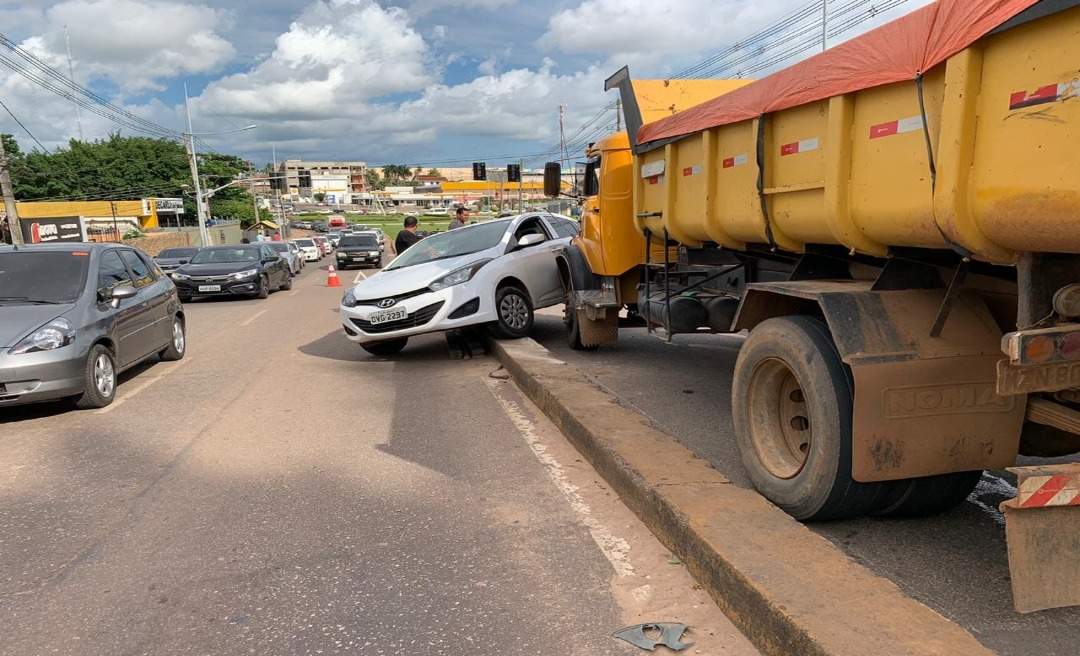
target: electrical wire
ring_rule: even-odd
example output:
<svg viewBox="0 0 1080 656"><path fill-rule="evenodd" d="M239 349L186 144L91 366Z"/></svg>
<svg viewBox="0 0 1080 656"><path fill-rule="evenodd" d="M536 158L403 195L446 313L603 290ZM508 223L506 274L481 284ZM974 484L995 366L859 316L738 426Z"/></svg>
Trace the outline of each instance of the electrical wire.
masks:
<svg viewBox="0 0 1080 656"><path fill-rule="evenodd" d="M48 151L45 147L30 131L11 111L1 100L0 105L11 117L42 149L42 151L47 153Z"/></svg>

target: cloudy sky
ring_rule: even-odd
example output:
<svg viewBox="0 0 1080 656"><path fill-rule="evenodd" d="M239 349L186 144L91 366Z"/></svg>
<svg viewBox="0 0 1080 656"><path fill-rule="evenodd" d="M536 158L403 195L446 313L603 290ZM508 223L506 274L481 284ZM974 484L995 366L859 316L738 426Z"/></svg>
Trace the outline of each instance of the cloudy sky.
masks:
<svg viewBox="0 0 1080 656"><path fill-rule="evenodd" d="M214 151L244 156L260 166L273 158L329 159L432 166L466 166L474 160L500 166L523 157L528 168L558 156L561 105L564 132L572 149L615 127L614 93L603 92L603 79L626 64L637 78L671 77L803 10L805 15L783 34L796 37L783 43L778 33L754 46L769 45L736 67L746 69L807 39L820 39L820 0L423 0L25 0L0 2L0 91L0 132L14 134L23 150L64 145L73 138L97 139L117 131L126 136L146 134L132 130L133 116L175 133L188 131L184 100L186 84L194 133L226 131L257 123L253 130L200 137ZM68 76L67 50L70 45L74 79L113 107L104 113L129 112L126 126L81 108L42 86L40 68L31 80L12 69L31 69L11 46ZM838 42L925 4L930 0L829 0L832 25L846 27L829 42ZM870 8L898 4L881 15Z"/></svg>

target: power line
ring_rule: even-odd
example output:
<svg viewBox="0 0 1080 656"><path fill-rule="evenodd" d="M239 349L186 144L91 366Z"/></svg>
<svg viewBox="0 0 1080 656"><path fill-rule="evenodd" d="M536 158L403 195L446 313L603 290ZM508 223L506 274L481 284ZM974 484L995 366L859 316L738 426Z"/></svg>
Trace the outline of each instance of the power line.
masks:
<svg viewBox="0 0 1080 656"><path fill-rule="evenodd" d="M43 152L49 152L44 146L29 130L11 111L1 100L0 102L0 106L2 106L16 123L42 148Z"/></svg>

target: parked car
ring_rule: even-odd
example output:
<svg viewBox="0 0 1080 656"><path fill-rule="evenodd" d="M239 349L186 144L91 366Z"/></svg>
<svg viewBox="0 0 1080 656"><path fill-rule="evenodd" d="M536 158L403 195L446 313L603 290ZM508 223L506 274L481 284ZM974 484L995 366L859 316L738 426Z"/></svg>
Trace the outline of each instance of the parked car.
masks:
<svg viewBox="0 0 1080 656"><path fill-rule="evenodd" d="M289 242L281 241L264 242L277 252L286 260L291 276L299 275L303 261L299 255L298 251L294 251L295 245L291 247Z"/></svg>
<svg viewBox="0 0 1080 656"><path fill-rule="evenodd" d="M303 252L297 244L293 241L286 241L291 251L295 254L299 261L302 269L306 266L306 259Z"/></svg>
<svg viewBox="0 0 1080 656"><path fill-rule="evenodd" d="M303 254L303 257L306 262L318 262L323 255L321 248L313 238L299 238L291 241L299 247Z"/></svg>
<svg viewBox="0 0 1080 656"><path fill-rule="evenodd" d="M328 228L327 223L322 221L316 221L311 223L311 227L314 231L319 233L323 233L327 232Z"/></svg>
<svg viewBox="0 0 1080 656"><path fill-rule="evenodd" d="M270 242L248 244L213 246L201 249L188 264L183 265L170 275L176 285L180 301L188 302L195 296L214 295L244 295L257 298L266 298L271 291L292 289L292 280L287 261L271 247Z"/></svg>
<svg viewBox="0 0 1080 656"><path fill-rule="evenodd" d="M485 222L426 237L393 260L389 265L345 291L339 314L347 337L374 355L390 355L404 348L410 336L481 324L487 325L498 338L524 337L532 327L534 310L563 302L564 293L555 262L555 251L565 246L577 231L577 222L560 215L531 213Z"/></svg>
<svg viewBox="0 0 1080 656"><path fill-rule="evenodd" d="M185 264L198 252L199 247L174 247L162 250L153 260L163 272L168 273Z"/></svg>
<svg viewBox="0 0 1080 656"><path fill-rule="evenodd" d="M142 251L112 243L52 243L0 248L0 407L65 398L79 408L99 408L109 405L115 397L118 374L156 354L163 360L179 360L185 355L186 339L185 315L174 285Z"/></svg>
<svg viewBox="0 0 1080 656"><path fill-rule="evenodd" d="M425 210L424 212L425 216L432 216L445 217L450 215L450 212L449 208L443 207L433 207Z"/></svg>
<svg viewBox="0 0 1080 656"><path fill-rule="evenodd" d="M326 239L336 248L343 231L335 229L330 231L326 235Z"/></svg>
<svg viewBox="0 0 1080 656"><path fill-rule="evenodd" d="M312 238L320 248L320 251L323 256L332 254L334 248L331 242L324 236L319 235Z"/></svg>
<svg viewBox="0 0 1080 656"><path fill-rule="evenodd" d="M339 269L343 270L352 265L357 265L365 267L372 266L377 268L381 266L382 254L376 234L369 232L341 237L337 250L336 259Z"/></svg>

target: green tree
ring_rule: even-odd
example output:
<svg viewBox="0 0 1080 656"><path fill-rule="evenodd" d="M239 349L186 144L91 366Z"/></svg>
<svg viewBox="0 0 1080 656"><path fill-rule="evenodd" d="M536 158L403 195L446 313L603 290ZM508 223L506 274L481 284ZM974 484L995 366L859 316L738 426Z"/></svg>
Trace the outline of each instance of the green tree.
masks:
<svg viewBox="0 0 1080 656"><path fill-rule="evenodd" d="M409 166L400 164L391 164L383 166L383 176L388 183L401 183L412 178L412 171Z"/></svg>
<svg viewBox="0 0 1080 656"><path fill-rule="evenodd" d="M385 188L385 184L380 176L378 170L369 168L365 172L365 179L367 186L370 190L377 190Z"/></svg>
<svg viewBox="0 0 1080 656"><path fill-rule="evenodd" d="M436 177L441 176L441 172L440 170L435 168L430 168L426 173L427 176L432 176Z"/></svg>
<svg viewBox="0 0 1080 656"><path fill-rule="evenodd" d="M326 194L322 192L315 192L313 195L314 200L318 203L323 202L326 198Z"/></svg>

